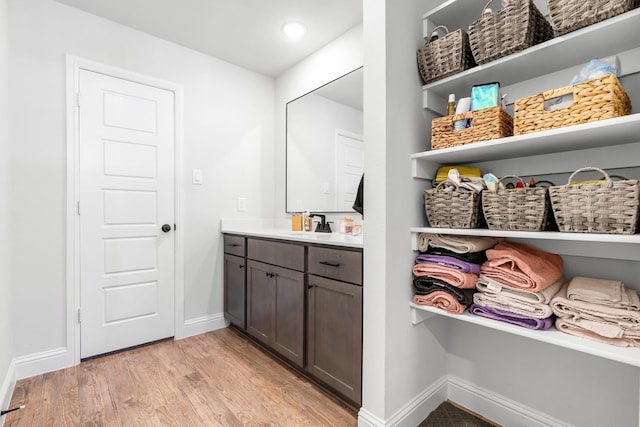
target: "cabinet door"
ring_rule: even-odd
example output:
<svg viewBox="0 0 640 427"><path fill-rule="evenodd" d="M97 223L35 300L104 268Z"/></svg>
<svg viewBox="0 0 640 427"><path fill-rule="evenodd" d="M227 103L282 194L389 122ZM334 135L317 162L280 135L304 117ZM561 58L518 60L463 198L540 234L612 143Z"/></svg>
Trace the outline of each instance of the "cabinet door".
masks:
<svg viewBox="0 0 640 427"><path fill-rule="evenodd" d="M246 277L245 273L246 269L246 262L245 258L227 254L224 254L224 316L233 324L243 329L245 328L245 311Z"/></svg>
<svg viewBox="0 0 640 427"><path fill-rule="evenodd" d="M359 404L361 403L362 336L362 287L316 276L308 275L308 323L307 346L307 369L311 374L348 398Z"/></svg>
<svg viewBox="0 0 640 427"><path fill-rule="evenodd" d="M304 364L304 274L300 272L282 268L274 267L273 271L275 275L275 308L274 349L297 365L302 368Z"/></svg>
<svg viewBox="0 0 640 427"><path fill-rule="evenodd" d="M248 259L247 264L247 332L264 343L271 346L273 341L275 302L275 280L273 280L273 267L269 265L253 261Z"/></svg>

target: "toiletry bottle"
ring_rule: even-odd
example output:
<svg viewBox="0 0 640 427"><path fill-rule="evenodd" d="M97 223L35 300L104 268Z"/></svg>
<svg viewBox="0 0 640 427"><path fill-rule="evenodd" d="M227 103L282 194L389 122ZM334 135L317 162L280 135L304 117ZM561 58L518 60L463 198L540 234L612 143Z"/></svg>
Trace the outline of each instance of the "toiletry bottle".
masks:
<svg viewBox="0 0 640 427"><path fill-rule="evenodd" d="M302 221L302 217L301 213L294 212L291 217L292 225L292 231L302 231L303 227Z"/></svg>
<svg viewBox="0 0 640 427"><path fill-rule="evenodd" d="M447 116L456 114L455 113L455 94L449 94L447 106Z"/></svg>
<svg viewBox="0 0 640 427"><path fill-rule="evenodd" d="M303 230L306 232L310 232L312 229L312 218L310 217L310 213L309 211L305 211L303 215Z"/></svg>

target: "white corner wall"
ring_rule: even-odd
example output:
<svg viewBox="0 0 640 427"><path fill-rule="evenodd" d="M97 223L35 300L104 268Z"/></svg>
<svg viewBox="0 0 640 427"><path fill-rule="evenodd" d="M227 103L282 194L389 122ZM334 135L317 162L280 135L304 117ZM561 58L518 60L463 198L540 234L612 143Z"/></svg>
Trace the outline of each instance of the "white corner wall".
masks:
<svg viewBox="0 0 640 427"><path fill-rule="evenodd" d="M4 409L8 407L15 380L13 372L13 332L11 311L12 307L12 293L10 269L11 263L10 241L11 223L9 208L10 203L9 196L10 189L9 182L9 170L11 162L9 158L8 109L9 104L8 99L8 47L8 0L0 0L0 237L0 390L0 408Z"/></svg>
<svg viewBox="0 0 640 427"><path fill-rule="evenodd" d="M65 128L65 55L69 54L182 85L184 89L184 151L182 184L183 198L184 244L184 293L185 333L201 332L223 324L222 247L219 225L221 218L270 217L274 209L274 79L261 75L50 0L10 0L10 134L12 143L9 155L12 164L11 213L13 267L12 278L15 355L22 361L63 353L67 346L67 324L65 250L66 133ZM204 185L190 185L193 168L203 169ZM247 211L240 213L236 211L238 197L246 197Z"/></svg>
<svg viewBox="0 0 640 427"><path fill-rule="evenodd" d="M286 104L291 101L363 65L362 25L360 24L278 76L276 80L275 107L275 150L274 154L275 164L275 196L272 217L277 218L286 218L285 202L286 174Z"/></svg>

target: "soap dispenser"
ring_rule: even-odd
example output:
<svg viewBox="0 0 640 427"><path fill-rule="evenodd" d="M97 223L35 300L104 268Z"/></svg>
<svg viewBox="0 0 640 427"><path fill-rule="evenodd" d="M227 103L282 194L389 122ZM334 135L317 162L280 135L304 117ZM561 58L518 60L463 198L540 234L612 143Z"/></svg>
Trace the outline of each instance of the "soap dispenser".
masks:
<svg viewBox="0 0 640 427"><path fill-rule="evenodd" d="M312 219L310 215L310 212L308 210L303 213L303 231L308 232L312 231Z"/></svg>

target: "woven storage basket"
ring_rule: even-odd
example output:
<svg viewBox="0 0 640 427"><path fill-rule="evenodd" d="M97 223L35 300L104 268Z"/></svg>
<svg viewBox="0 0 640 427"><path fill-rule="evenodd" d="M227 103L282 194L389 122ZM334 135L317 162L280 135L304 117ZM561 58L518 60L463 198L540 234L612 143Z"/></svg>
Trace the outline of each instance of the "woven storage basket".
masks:
<svg viewBox="0 0 640 427"><path fill-rule="evenodd" d="M503 8L487 17L482 17L472 23L469 27L469 36L472 53L476 63L483 64L502 57L522 50L550 39L553 37L553 30L550 24L536 7L531 0L515 0L512 4ZM487 8L494 0L490 0L483 10Z"/></svg>
<svg viewBox="0 0 640 427"><path fill-rule="evenodd" d="M593 167L587 167L576 170L569 178L567 185L549 187L550 198L553 212L560 231L569 232L619 234L635 234L637 225L640 202L640 185L638 180L629 180L613 181L604 170ZM571 184L575 175L586 170L592 170L600 172L606 178L602 183Z"/></svg>
<svg viewBox="0 0 640 427"><path fill-rule="evenodd" d="M627 115L631 113L631 101L615 75L609 74L604 77L562 88L548 91L516 100L514 104L514 135L518 135L557 128ZM573 94L573 101L569 106L551 111L545 111L545 101L560 97L568 94Z"/></svg>
<svg viewBox="0 0 640 427"><path fill-rule="evenodd" d="M552 26L556 36L562 35L626 12L640 6L640 0L547 0L548 10Z"/></svg>
<svg viewBox="0 0 640 427"><path fill-rule="evenodd" d="M473 59L470 46L468 33L461 29L451 32L444 26L438 26L433 30L432 35L441 29L447 32L446 36L433 40L427 40L425 46L417 50L417 63L422 79L425 84L463 71L476 65Z"/></svg>
<svg viewBox="0 0 640 427"><path fill-rule="evenodd" d="M446 190L440 191L445 182L439 184L436 188L424 191L425 205L425 211L431 227L444 228L455 228L466 229L477 228L480 224L482 220L481 207L481 194L477 192L448 188Z"/></svg>
<svg viewBox="0 0 640 427"><path fill-rule="evenodd" d="M539 231L548 229L550 225L550 202L547 187L524 187L524 183L520 177L514 176L506 176L499 179L515 178L521 181L524 188L499 189L496 193L485 189L482 193L482 210L489 229L504 230Z"/></svg>
<svg viewBox="0 0 640 427"><path fill-rule="evenodd" d="M458 146L476 142L490 140L509 136L513 135L513 120L511 116L500 107L490 107L480 110L472 111L456 115L433 119L431 123L431 149L433 150ZM471 126L460 130L454 130L454 122L466 119L471 119Z"/></svg>

